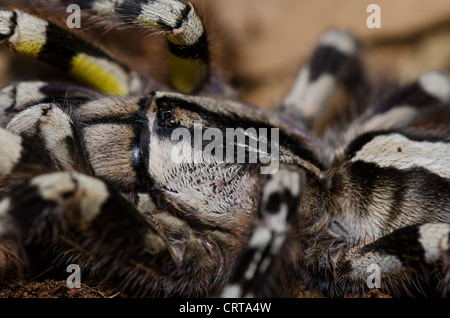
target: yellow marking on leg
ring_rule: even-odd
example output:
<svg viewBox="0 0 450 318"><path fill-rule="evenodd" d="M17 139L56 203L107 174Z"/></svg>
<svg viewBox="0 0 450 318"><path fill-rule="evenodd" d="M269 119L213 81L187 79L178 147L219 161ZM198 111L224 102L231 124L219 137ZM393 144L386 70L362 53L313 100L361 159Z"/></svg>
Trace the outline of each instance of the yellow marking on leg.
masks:
<svg viewBox="0 0 450 318"><path fill-rule="evenodd" d="M34 58L38 58L38 56L42 49L45 43L31 42L22 42L24 43L20 43L13 45L14 50L23 55Z"/></svg>
<svg viewBox="0 0 450 318"><path fill-rule="evenodd" d="M19 53L36 59L44 46L46 42L46 30L48 23L45 21L34 16L21 11L17 10L17 25L14 34L10 37L9 41L13 48Z"/></svg>
<svg viewBox="0 0 450 318"><path fill-rule="evenodd" d="M202 80L201 76L203 75L202 65L197 60L189 58L182 58L175 55L169 52L169 58L171 78L170 77L171 84L174 88L181 92L186 93L190 93L196 88L198 83Z"/></svg>
<svg viewBox="0 0 450 318"><path fill-rule="evenodd" d="M129 90L125 73L119 66L106 60L101 58L97 58L83 54L78 54L72 58L72 66L69 72L70 75L94 89L100 92L115 95L124 95L128 94Z"/></svg>

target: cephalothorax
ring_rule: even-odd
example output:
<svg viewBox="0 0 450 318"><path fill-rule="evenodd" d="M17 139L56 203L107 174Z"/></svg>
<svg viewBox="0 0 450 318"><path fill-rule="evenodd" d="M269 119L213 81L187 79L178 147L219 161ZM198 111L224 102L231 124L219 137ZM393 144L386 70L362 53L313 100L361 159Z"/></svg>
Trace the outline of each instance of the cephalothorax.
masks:
<svg viewBox="0 0 450 318"><path fill-rule="evenodd" d="M283 294L288 278L305 279L309 286L330 295L361 293L369 288L368 275L377 268L381 291L392 294L419 293L430 288L443 296L449 291L450 179L449 128L432 121L436 114L449 116L450 76L448 72L430 72L378 102L368 102L372 92L358 56L359 45L350 33L332 29L320 38L318 48L303 68L285 100L272 112L246 105L238 101L210 68L207 37L203 26L192 4L179 0L112 0L72 1L86 13L120 25L157 29L167 37L173 69L170 85L161 84L129 68L104 50L41 18L17 9L0 9L0 38L15 51L52 64L74 78L74 83L22 82L5 87L0 93L0 195L0 268L6 272L24 268L29 250L46 252L58 265L78 264L86 275L117 282L124 291L143 296L266 296ZM328 100L338 86L343 88L357 105L354 116L343 125L329 124L321 137L312 128L325 111ZM198 161L183 156L195 140L172 138L180 130L191 133L201 131L200 149L203 155ZM244 151L244 162L221 160L217 153L238 155L238 147ZM273 155L271 160L248 161L254 151ZM230 129L241 129L243 138L221 139ZM276 141L262 151L260 145L276 136ZM270 131L254 144L255 134ZM67 1L55 0L45 4L62 4ZM266 174L261 171L270 166L275 169Z"/></svg>

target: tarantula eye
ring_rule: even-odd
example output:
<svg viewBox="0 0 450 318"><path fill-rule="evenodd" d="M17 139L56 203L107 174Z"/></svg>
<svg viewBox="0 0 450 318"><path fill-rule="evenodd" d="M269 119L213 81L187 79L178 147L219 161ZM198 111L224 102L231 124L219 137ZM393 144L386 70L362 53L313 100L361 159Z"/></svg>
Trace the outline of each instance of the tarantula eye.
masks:
<svg viewBox="0 0 450 318"><path fill-rule="evenodd" d="M162 114L162 118L168 120L166 119L170 119L173 116L172 111L168 110L170 111L163 111Z"/></svg>
<svg viewBox="0 0 450 318"><path fill-rule="evenodd" d="M157 115L158 121L158 125L161 127L165 127L170 128L174 127L178 125L178 121L177 120L174 116L172 111L170 110L163 110Z"/></svg>

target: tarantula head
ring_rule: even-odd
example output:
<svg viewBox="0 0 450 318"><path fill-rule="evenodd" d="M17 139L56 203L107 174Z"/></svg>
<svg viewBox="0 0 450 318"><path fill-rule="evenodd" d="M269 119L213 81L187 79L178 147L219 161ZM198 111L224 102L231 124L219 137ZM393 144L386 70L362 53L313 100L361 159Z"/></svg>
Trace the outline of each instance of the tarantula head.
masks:
<svg viewBox="0 0 450 318"><path fill-rule="evenodd" d="M187 213L192 212L207 219L228 218L232 215L237 217L254 212L259 196L259 180L262 162L258 162L257 153L251 154L251 139L258 136L243 136L252 123L236 113L237 105L202 97L190 97L178 94L156 93L147 110L147 120L148 126L143 129L141 135L140 146L143 164L146 168L151 184L152 197L161 198L163 202ZM244 134L239 137L239 131Z"/></svg>
<svg viewBox="0 0 450 318"><path fill-rule="evenodd" d="M156 92L145 98L131 97L125 99L105 98L81 105L74 110L83 121L81 137L91 166L95 175L118 187L123 192L150 192L153 201L162 208L167 209L171 207L183 212L191 212L205 219L212 218L216 221L233 216L238 217L255 213L260 191L260 176L275 173L280 165L284 163L315 167L317 161L308 138L291 130L272 114L259 108L247 106L240 103L219 99L170 93Z"/></svg>

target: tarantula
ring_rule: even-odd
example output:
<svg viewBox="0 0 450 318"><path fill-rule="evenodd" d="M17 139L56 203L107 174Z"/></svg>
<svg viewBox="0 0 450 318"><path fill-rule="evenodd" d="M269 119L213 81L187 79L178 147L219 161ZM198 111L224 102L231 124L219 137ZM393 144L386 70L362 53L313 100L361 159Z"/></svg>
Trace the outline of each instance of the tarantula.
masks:
<svg viewBox="0 0 450 318"><path fill-rule="evenodd" d="M78 4L86 15L94 15L116 25L155 29L166 36L172 64L171 85L161 84L130 68L102 48L53 23L17 8L0 10L0 38L17 52L51 64L74 78L74 83L31 81L15 83L0 91L1 126L0 133L0 268L7 273L21 271L42 255L63 268L72 263L80 265L83 275L115 281L122 290L139 296L222 296L227 297L283 295L285 283L301 277L311 287L332 296L367 292L369 268L379 268L379 287L383 292L397 295L419 293L429 287L444 296L450 287L449 239L450 231L450 152L448 127L433 124L433 118L447 114L450 97L450 75L446 72L430 72L378 102L368 97L375 93L362 67L359 42L347 31L329 30L319 40L318 47L300 72L289 94L273 112L239 102L211 68L207 35L193 4L179 0L52 0L40 5ZM339 88L349 94L357 110L346 124L327 125L324 135L315 134L313 127L325 113L333 92ZM230 128L242 132L225 139ZM221 160L225 150L232 160ZM190 160L199 150L202 157ZM174 139L176 132L188 133ZM260 138L265 129L271 132Z"/></svg>

